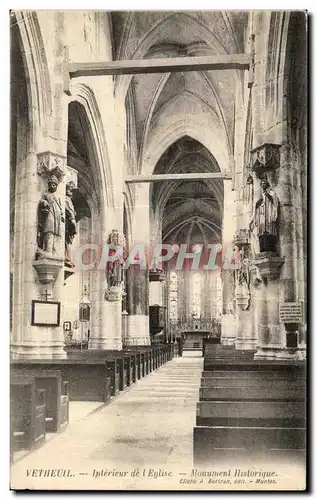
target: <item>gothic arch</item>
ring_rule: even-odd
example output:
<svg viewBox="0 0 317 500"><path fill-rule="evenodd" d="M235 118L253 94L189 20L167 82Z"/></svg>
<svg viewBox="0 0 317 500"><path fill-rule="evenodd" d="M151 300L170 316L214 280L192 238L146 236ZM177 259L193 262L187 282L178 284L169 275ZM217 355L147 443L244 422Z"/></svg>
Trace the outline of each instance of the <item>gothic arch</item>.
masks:
<svg viewBox="0 0 317 500"><path fill-rule="evenodd" d="M214 141L210 130L207 130L198 123L186 116L186 117L171 125L165 128L161 137L156 140L153 145L153 140L148 146L147 151L144 156L141 171L140 173L147 175L152 174L158 161L169 146L184 136L187 136L200 142L215 158L218 164L220 171L229 171L231 168L231 163L226 152L221 148L217 148L215 141Z"/></svg>
<svg viewBox="0 0 317 500"><path fill-rule="evenodd" d="M50 80L45 50L40 27L36 13L28 11L15 11L11 13L13 22L10 29L16 25L19 31L21 43L21 52L27 84L28 105L30 116L30 124L37 124L44 135L46 135L49 125L49 120L52 110L52 102ZM35 136L36 126L31 126L29 132L29 143L30 147L36 149L36 145L37 137Z"/></svg>
<svg viewBox="0 0 317 500"><path fill-rule="evenodd" d="M99 110L98 105L93 92L90 87L84 84L72 85L72 95L69 102L77 102L83 107L89 126L89 140L90 152L94 161L94 172L100 182L100 196L99 203L102 210L107 206L114 206L114 194L112 189L113 185L112 176L110 165L110 160L101 116Z"/></svg>

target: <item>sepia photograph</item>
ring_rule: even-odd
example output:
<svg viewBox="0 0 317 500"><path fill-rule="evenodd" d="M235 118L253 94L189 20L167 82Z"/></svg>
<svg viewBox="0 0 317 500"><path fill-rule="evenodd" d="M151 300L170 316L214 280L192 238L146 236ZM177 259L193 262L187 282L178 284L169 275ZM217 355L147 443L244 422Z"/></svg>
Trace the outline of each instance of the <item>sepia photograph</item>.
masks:
<svg viewBox="0 0 317 500"><path fill-rule="evenodd" d="M307 487L307 239L308 12L302 10L11 10L7 14L10 31L10 330L8 334L10 403L10 491L228 491L305 491Z"/></svg>

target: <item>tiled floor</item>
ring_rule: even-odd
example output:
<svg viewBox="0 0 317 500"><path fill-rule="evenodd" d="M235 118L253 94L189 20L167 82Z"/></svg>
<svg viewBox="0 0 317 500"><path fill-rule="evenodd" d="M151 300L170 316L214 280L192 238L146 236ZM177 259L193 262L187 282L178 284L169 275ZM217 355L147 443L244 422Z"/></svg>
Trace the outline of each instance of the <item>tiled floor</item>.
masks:
<svg viewBox="0 0 317 500"><path fill-rule="evenodd" d="M27 469L37 468L63 468L92 473L93 469L103 469L130 470L134 468L165 467L173 467L182 464L183 468L192 466L193 434L202 365L201 353L187 351L182 358L177 358L169 362L139 381L124 393L120 393L110 404L87 416L80 417L80 403L72 409L75 420L70 416L72 422L67 430L48 442L40 449L30 454L12 466L11 476L13 483L15 477L21 479ZM130 487L126 483L125 488Z"/></svg>

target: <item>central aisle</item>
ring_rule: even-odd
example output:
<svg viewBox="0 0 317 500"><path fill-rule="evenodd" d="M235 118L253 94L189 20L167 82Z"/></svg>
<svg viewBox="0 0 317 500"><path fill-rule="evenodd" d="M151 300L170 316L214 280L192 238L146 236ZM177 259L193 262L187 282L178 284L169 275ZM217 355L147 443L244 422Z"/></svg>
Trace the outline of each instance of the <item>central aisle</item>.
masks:
<svg viewBox="0 0 317 500"><path fill-rule="evenodd" d="M106 469L126 470L161 467L170 469L179 467L183 470L192 467L193 447L193 428L195 424L196 412L203 359L200 352L186 351L181 358L175 358L139 381L126 391L118 395L111 403L85 418L70 425L69 429L48 442L41 448L13 465L11 473L12 480L25 478L26 470L34 468L70 468L80 481L81 487L84 487L82 480L92 476L93 470ZM58 479L47 478L47 488L51 487L53 481L58 487ZM124 483L125 488L133 487L134 480L130 479ZM103 478L101 488L107 488ZM62 489L65 479L59 481ZM33 484L36 488L37 479ZM41 484L43 488L43 478Z"/></svg>

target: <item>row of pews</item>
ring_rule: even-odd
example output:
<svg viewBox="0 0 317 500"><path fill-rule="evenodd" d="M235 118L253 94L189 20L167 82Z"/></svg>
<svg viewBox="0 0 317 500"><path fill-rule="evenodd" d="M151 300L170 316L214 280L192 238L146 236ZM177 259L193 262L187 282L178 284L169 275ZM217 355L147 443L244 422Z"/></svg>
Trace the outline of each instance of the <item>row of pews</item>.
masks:
<svg viewBox="0 0 317 500"><path fill-rule="evenodd" d="M196 425L194 429L194 465L203 467L216 465L222 460L244 460L249 461L255 459L265 461L278 460L304 463L306 454L306 367L303 361L257 361L252 358L255 353L238 351L233 348L216 345L206 345L196 418Z"/></svg>
<svg viewBox="0 0 317 500"><path fill-rule="evenodd" d="M81 352L69 350L66 359L12 361L10 373L10 405L11 461L14 460L15 452L22 450L33 450L44 443L48 433L60 433L69 425L69 401L90 401L107 403L119 393L173 358L175 349L173 343L159 346L133 348L121 351L102 351L88 350Z"/></svg>

